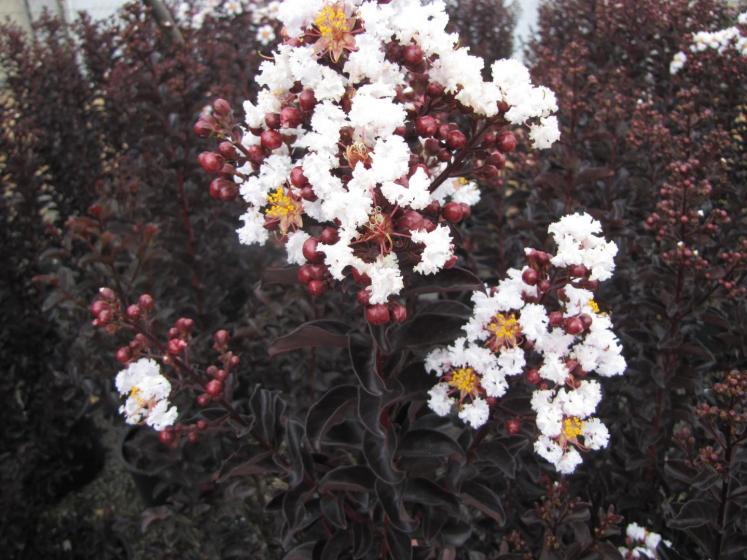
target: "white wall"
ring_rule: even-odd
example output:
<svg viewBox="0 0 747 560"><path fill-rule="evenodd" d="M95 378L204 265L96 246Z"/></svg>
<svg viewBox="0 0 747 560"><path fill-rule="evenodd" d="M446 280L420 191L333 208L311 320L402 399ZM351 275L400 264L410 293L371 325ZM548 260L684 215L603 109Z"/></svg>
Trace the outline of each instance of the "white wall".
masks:
<svg viewBox="0 0 747 560"><path fill-rule="evenodd" d="M519 9L519 13L516 27L514 33L514 56L522 60L524 47L530 38L537 25L537 11L541 0L513 0Z"/></svg>
<svg viewBox="0 0 747 560"><path fill-rule="evenodd" d="M125 0L63 0L65 5L66 17L70 22L75 18L78 11L88 11L94 19L105 18L115 13L118 8L125 3Z"/></svg>

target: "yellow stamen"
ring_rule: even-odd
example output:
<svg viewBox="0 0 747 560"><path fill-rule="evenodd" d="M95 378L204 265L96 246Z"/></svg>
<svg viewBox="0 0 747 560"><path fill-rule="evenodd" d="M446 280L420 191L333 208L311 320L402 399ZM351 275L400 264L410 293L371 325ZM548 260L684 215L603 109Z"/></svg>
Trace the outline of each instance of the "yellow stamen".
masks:
<svg viewBox="0 0 747 560"><path fill-rule="evenodd" d="M516 346L517 340L521 333L521 329L516 316L512 314L506 315L499 313L494 318L492 322L488 324L487 329L495 337L498 348L505 346Z"/></svg>
<svg viewBox="0 0 747 560"><path fill-rule="evenodd" d="M588 305L595 314L598 314L600 311L599 305L598 305L593 298L588 301Z"/></svg>
<svg viewBox="0 0 747 560"><path fill-rule="evenodd" d="M330 39L338 38L342 35L350 31L348 20L343 9L339 4L325 6L315 18L314 23L318 29L322 37Z"/></svg>
<svg viewBox="0 0 747 560"><path fill-rule="evenodd" d="M568 417L563 420L563 433L568 440L572 440L583 434L583 424L581 420L577 417Z"/></svg>
<svg viewBox="0 0 747 560"><path fill-rule="evenodd" d="M477 376L472 368L466 367L468 368L459 368L453 371L449 383L450 386L455 388L466 394L474 394L479 383L479 377Z"/></svg>
<svg viewBox="0 0 747 560"><path fill-rule="evenodd" d="M297 205L293 199L286 193L283 186L279 186L273 193L269 194L267 198L268 206L265 210L265 215L270 218L282 218L294 213L297 209Z"/></svg>
<svg viewBox="0 0 747 560"><path fill-rule="evenodd" d="M469 180L467 178L463 177L460 177L456 179L455 182L458 186L464 186L468 184L469 184Z"/></svg>

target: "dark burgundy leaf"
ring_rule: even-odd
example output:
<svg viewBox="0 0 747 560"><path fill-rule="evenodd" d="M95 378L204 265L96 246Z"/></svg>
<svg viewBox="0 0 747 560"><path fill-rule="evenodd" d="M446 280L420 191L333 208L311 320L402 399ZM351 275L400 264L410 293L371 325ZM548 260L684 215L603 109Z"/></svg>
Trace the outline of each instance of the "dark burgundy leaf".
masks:
<svg viewBox="0 0 747 560"><path fill-rule="evenodd" d="M342 385L331 389L312 405L307 414L306 423L306 434L314 447L318 448L319 442L329 429L345 420L355 408L358 389L350 385Z"/></svg>
<svg viewBox="0 0 747 560"><path fill-rule="evenodd" d="M427 276L421 275L415 275L405 288L403 293L407 295L416 295L430 293L440 293L466 291L472 291L484 289L484 283L475 275L471 272L465 269L456 267L451 269L443 270L436 274Z"/></svg>
<svg viewBox="0 0 747 560"><path fill-rule="evenodd" d="M506 517L500 498L489 488L479 483L472 481L467 481L462 486L460 496L465 503L478 509L496 521L499 526L505 525Z"/></svg>
<svg viewBox="0 0 747 560"><path fill-rule="evenodd" d="M445 433L433 430L418 429L407 432L402 439L398 447L397 452L401 456L410 458L415 457L425 458L455 455L464 456L464 451L460 445Z"/></svg>
<svg viewBox="0 0 747 560"><path fill-rule="evenodd" d="M298 272L298 266L286 266L284 267L269 267L265 269L262 275L262 279L265 284L298 285L298 280L297 276Z"/></svg>
<svg viewBox="0 0 747 560"><path fill-rule="evenodd" d="M368 492L372 490L374 485L375 477L371 470L367 467L362 465L356 465L354 466L344 466L338 467L325 474L319 482L318 488L320 492L334 492L338 491L347 492Z"/></svg>
<svg viewBox="0 0 747 560"><path fill-rule="evenodd" d="M416 528L417 524L412 518L403 506L401 495L399 487L388 484L379 479L375 485L377 497L384 511L392 524L396 529L409 534Z"/></svg>
<svg viewBox="0 0 747 560"><path fill-rule="evenodd" d="M346 325L335 321L319 320L305 323L286 335L275 340L268 348L268 352L271 357L284 353L300 349L318 347L344 347L348 344L347 329Z"/></svg>
<svg viewBox="0 0 747 560"><path fill-rule="evenodd" d="M310 541L297 546L290 551L284 556L283 555L283 560L312 560L313 556L313 552L316 542Z"/></svg>
<svg viewBox="0 0 747 560"><path fill-rule="evenodd" d="M396 529L391 525L386 525L386 540L389 551L388 557L393 559L402 560L412 559L411 537L404 533Z"/></svg>
<svg viewBox="0 0 747 560"><path fill-rule="evenodd" d="M459 503L454 494L448 491L429 480L424 478L415 478L407 480L403 493L403 500L409 502L427 506L438 506L445 507L454 512L458 507Z"/></svg>
<svg viewBox="0 0 747 560"><path fill-rule="evenodd" d="M717 508L715 503L711 501L700 499L693 499L683 505L675 519L669 521L668 526L674 529L690 529L713 524L717 518Z"/></svg>
<svg viewBox="0 0 747 560"><path fill-rule="evenodd" d="M501 441L495 440L488 442L482 443L478 449L478 457L482 460L486 460L500 469L509 479L514 479L517 467L516 460L506 447Z"/></svg>
<svg viewBox="0 0 747 560"><path fill-rule="evenodd" d="M378 396L382 395L386 388L384 380L382 379L377 370L375 350L369 345L359 340L357 337L351 336L348 343L349 354L354 373L356 374L362 388L367 392L372 395Z"/></svg>
<svg viewBox="0 0 747 560"><path fill-rule="evenodd" d="M333 525L341 529L347 528L347 522L340 499L336 496L331 494L323 494L320 498L319 504L320 506L320 510L325 519Z"/></svg>
<svg viewBox="0 0 747 560"><path fill-rule="evenodd" d="M336 531L330 539L325 544L320 556L320 560L336 560L347 550L351 547L351 535L346 531Z"/></svg>
<svg viewBox="0 0 747 560"><path fill-rule="evenodd" d="M378 478L388 483L393 484L401 482L404 478L404 473L396 468L393 463L394 451L396 447L396 441L393 432L389 431L386 437L378 437L369 432L365 432L363 440L363 454L368 465Z"/></svg>

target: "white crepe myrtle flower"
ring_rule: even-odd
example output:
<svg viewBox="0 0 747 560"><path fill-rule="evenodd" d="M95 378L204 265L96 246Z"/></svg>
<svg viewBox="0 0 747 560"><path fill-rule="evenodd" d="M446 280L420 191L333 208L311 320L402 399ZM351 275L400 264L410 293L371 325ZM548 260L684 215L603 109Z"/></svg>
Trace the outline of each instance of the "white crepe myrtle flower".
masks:
<svg viewBox="0 0 747 560"><path fill-rule="evenodd" d="M619 551L625 560L643 558L656 560L660 557L658 550L661 544L671 547L671 542L662 539L661 535L651 531L633 522L626 527L626 546L619 547Z"/></svg>
<svg viewBox="0 0 747 560"><path fill-rule="evenodd" d="M141 358L119 372L114 382L119 395L126 397L125 403L119 408L128 424L139 424L144 423L159 431L174 424L178 415L177 408L170 405L168 400L171 392L171 383L162 375L159 364L151 359Z"/></svg>
<svg viewBox="0 0 747 560"><path fill-rule="evenodd" d="M426 369L438 376L438 390L431 394L431 404L437 414L444 415L449 401L449 410L456 409L461 420L473 427L488 419L490 406L509 392L520 376L536 387L530 399L538 434L534 450L563 474L571 474L583 460L583 453L604 448L609 444L609 433L602 421L594 416L602 397L602 385L592 374L601 378L623 374L625 361L609 315L601 311L593 295L598 279L612 273L617 246L601 237L601 225L585 213L562 217L547 229L558 244L555 254L529 249L525 250L528 266L509 270L497 286L472 293L473 313L464 326L464 334L449 347L433 349L425 358ZM557 274L557 268L565 269L562 275ZM553 283L550 278L563 278Z"/></svg>
<svg viewBox="0 0 747 560"><path fill-rule="evenodd" d="M458 35L446 31L449 22L444 3L419 0L286 0L252 18L259 43L268 44L282 25L285 38L262 63L254 80L259 88L256 99L244 102L245 123L235 123L216 110L209 120L217 137L238 144L236 161L229 161L245 210L238 233L240 243L264 245L271 237L288 244L288 263L315 269L298 274L313 296L352 275L368 296L367 306L394 304L409 276L434 275L456 264L453 229L480 200L480 182L486 183L473 164L481 154L475 131L505 135L500 149L510 153L515 143L512 127L527 127L536 147L547 148L557 139L557 103L551 90L532 84L528 70L518 61L504 60L492 65L493 78L484 78L484 61L459 44ZM508 309L521 304L522 291L537 291L512 275L498 297L500 307ZM235 0L256 15L260 7ZM423 82L426 93L414 95Z"/></svg>
<svg viewBox="0 0 747 560"><path fill-rule="evenodd" d="M266 46L273 42L275 39L275 31L273 27L269 24L265 24L257 29L256 39L261 45Z"/></svg>
<svg viewBox="0 0 747 560"><path fill-rule="evenodd" d="M713 50L720 54L724 54L728 51L733 51L739 56L747 56L747 35L744 28L747 24L747 12L743 12L738 15L737 20L738 25L715 31L702 31L693 34L691 43L689 47L690 52L695 55L709 50ZM673 56L669 69L673 76L682 70L688 61L688 55L681 50Z"/></svg>

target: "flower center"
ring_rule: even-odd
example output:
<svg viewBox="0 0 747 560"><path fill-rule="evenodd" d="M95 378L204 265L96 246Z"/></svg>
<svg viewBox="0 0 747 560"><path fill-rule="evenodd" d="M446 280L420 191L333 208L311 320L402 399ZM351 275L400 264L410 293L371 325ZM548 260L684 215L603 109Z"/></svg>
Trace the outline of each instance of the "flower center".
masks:
<svg viewBox="0 0 747 560"><path fill-rule="evenodd" d="M472 368L466 367L468 368L459 368L453 371L451 375L451 380L448 382L450 386L456 388L461 392L467 394L475 394L479 381L479 377L477 376Z"/></svg>
<svg viewBox="0 0 747 560"><path fill-rule="evenodd" d="M368 148L363 142L358 141L347 147L345 151L346 153L346 158L351 169L354 169L360 161L366 168L370 167L371 159Z"/></svg>
<svg viewBox="0 0 747 560"><path fill-rule="evenodd" d="M265 210L265 215L270 218L281 218L289 216L297 211L297 204L290 195L286 193L285 189L280 185L273 193L269 194L267 198L268 206Z"/></svg>
<svg viewBox="0 0 747 560"><path fill-rule="evenodd" d="M499 313L493 319L486 328L493 335L488 342L488 346L494 351L498 351L501 347L508 346L513 347L517 345L517 339L521 334L521 329L518 320L514 314L505 314Z"/></svg>
<svg viewBox="0 0 747 560"><path fill-rule="evenodd" d="M351 31L351 27L349 22L341 5L337 4L325 6L315 18L314 23L323 38L330 40L338 40L347 33Z"/></svg>
<svg viewBox="0 0 747 560"><path fill-rule="evenodd" d="M595 314L598 314L600 311L599 305L595 301L593 298L588 301L588 305Z"/></svg>
<svg viewBox="0 0 747 560"><path fill-rule="evenodd" d="M563 420L563 433L568 440L572 440L575 439L582 434L583 430L583 424L581 420L577 417L568 417Z"/></svg>

